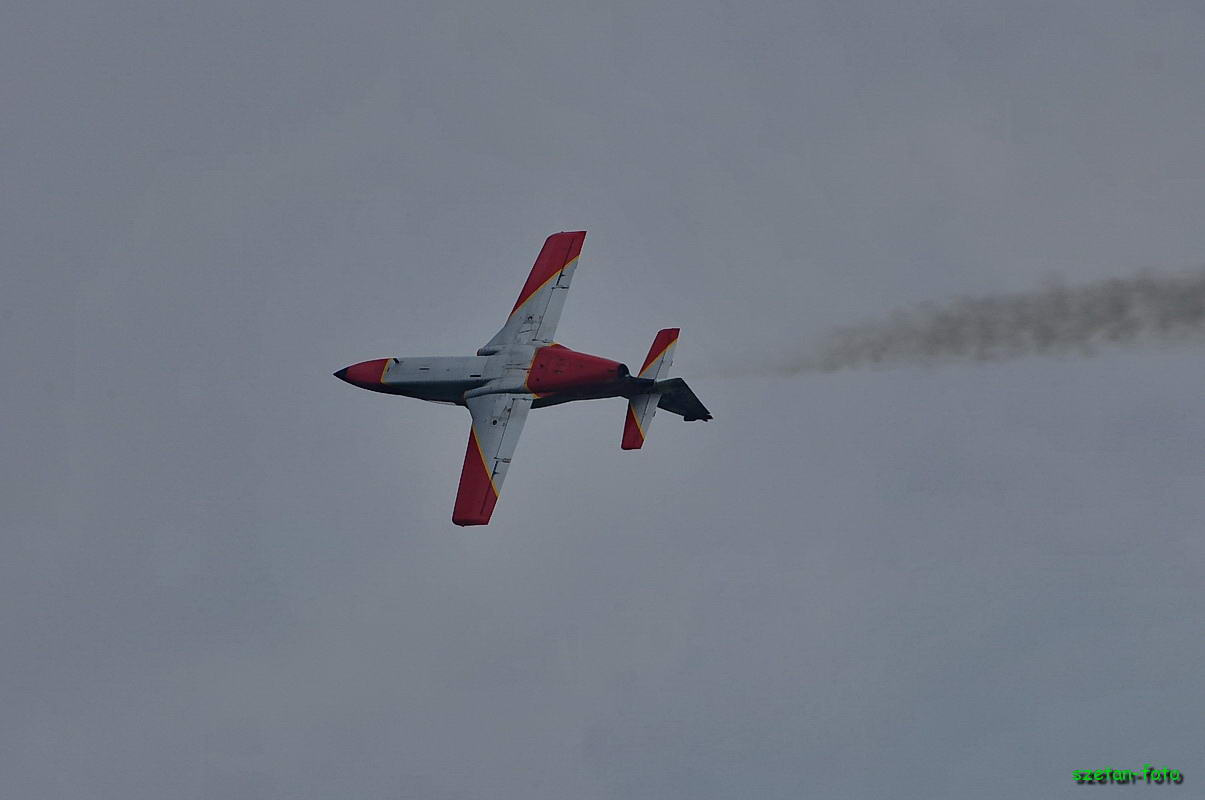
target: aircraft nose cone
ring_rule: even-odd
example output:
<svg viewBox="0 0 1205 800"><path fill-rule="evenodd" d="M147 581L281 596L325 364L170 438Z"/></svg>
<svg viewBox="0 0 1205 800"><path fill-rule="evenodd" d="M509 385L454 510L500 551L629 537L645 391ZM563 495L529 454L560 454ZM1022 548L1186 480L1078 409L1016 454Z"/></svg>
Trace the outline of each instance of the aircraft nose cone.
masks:
<svg viewBox="0 0 1205 800"><path fill-rule="evenodd" d="M334 373L335 377L358 387L375 389L382 384L391 359L376 359L370 361L362 362L349 366Z"/></svg>

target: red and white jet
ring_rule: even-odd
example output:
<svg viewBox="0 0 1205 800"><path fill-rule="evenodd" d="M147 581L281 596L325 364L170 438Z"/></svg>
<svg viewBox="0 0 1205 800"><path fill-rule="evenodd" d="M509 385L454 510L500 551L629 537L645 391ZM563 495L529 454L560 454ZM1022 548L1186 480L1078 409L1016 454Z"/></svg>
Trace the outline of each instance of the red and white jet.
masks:
<svg viewBox="0 0 1205 800"><path fill-rule="evenodd" d="M572 401L611 397L629 399L621 448L640 449L657 407L681 416L688 422L713 418L682 378L666 379L679 332L676 327L659 331L642 366L635 377L623 363L575 351L552 341L578 261L586 231L556 233L548 237L504 326L475 356L386 358L362 362L340 370L333 375L362 389L467 407L473 418L452 519L459 526L488 524L529 410Z"/></svg>

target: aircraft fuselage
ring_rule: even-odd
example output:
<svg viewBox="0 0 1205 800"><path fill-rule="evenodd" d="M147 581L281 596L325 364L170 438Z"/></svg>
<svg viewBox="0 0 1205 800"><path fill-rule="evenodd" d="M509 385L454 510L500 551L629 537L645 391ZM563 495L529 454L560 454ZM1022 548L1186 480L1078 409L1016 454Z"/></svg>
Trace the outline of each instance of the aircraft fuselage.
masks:
<svg viewBox="0 0 1205 800"><path fill-rule="evenodd" d="M475 356L446 356L385 358L361 362L338 371L335 376L353 385L372 391L409 397L433 402L466 405L467 398L491 393L527 393L534 396L533 407L541 407L575 400L632 396L648 390L653 380L631 377L628 367L620 362L572 350L561 345L554 344L545 346L512 346Z"/></svg>

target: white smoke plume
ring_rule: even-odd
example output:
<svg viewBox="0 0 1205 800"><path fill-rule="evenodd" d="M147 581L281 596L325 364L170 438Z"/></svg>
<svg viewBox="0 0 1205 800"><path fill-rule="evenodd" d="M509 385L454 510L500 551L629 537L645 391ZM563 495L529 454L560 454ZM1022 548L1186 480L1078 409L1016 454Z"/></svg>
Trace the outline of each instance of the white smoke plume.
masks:
<svg viewBox="0 0 1205 800"><path fill-rule="evenodd" d="M1113 279L1071 288L1056 284L1034 292L957 299L944 304L927 304L893 314L889 319L836 328L811 355L803 356L787 366L788 372L833 371L865 366L913 365L958 362L989 362L1039 355L1093 355L1103 348L1140 344L1163 345L1192 341L1205 342L1205 271L1179 275L1144 274L1129 279Z"/></svg>

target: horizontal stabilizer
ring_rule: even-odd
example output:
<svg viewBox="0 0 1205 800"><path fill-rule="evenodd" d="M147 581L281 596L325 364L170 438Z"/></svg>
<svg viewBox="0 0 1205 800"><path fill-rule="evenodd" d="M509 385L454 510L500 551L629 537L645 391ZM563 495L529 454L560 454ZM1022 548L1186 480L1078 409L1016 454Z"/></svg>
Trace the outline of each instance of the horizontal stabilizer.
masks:
<svg viewBox="0 0 1205 800"><path fill-rule="evenodd" d="M658 398L656 394L648 393L630 397L621 446L625 450L640 449L644 442L647 432L657 408ZM659 331L654 340L639 372L636 378L654 381L668 374L680 331L677 327Z"/></svg>
<svg viewBox="0 0 1205 800"><path fill-rule="evenodd" d="M648 427L656 410L658 397L653 394L642 394L629 399L628 408L623 435L621 442L621 449L626 450L640 449L643 445Z"/></svg>

